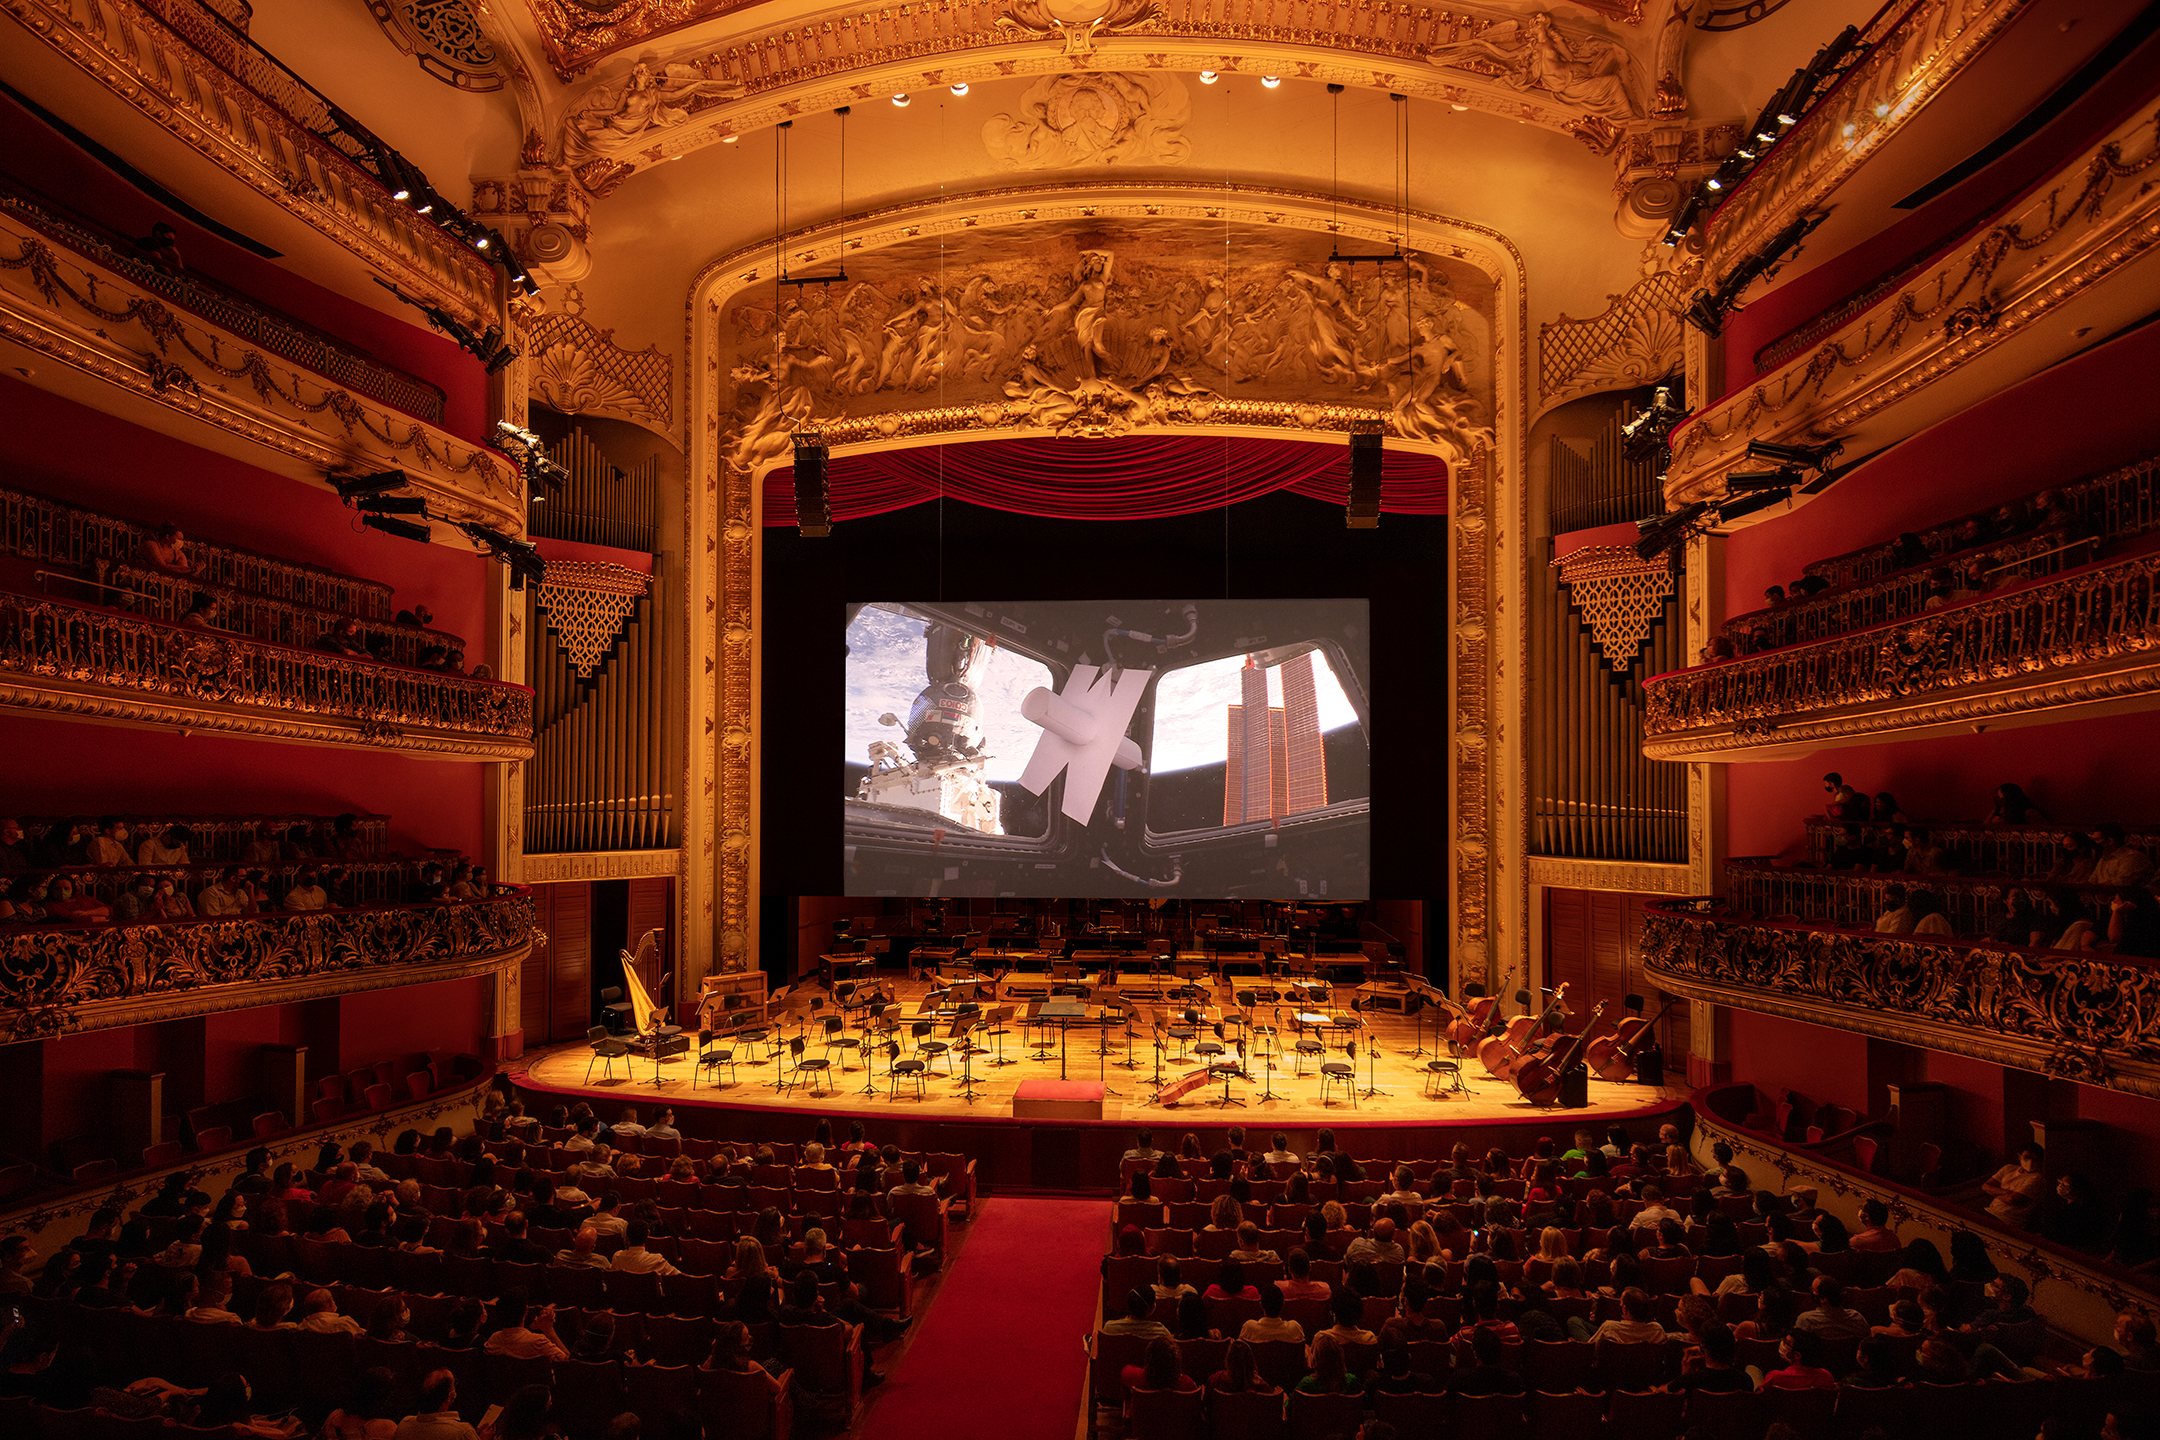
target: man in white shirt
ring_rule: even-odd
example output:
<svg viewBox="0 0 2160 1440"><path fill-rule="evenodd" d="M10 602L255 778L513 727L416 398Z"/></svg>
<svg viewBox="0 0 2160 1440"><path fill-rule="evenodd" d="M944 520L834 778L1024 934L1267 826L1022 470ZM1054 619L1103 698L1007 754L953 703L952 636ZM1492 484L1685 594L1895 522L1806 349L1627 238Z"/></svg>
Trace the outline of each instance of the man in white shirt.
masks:
<svg viewBox="0 0 2160 1440"><path fill-rule="evenodd" d="M904 1161L902 1169L902 1183L894 1186L888 1191L888 1196L934 1196L938 1194L936 1187L922 1183L920 1164L914 1160Z"/></svg>
<svg viewBox="0 0 2160 1440"><path fill-rule="evenodd" d="M612 1153L607 1145L596 1142L586 1154L587 1158L568 1166L568 1174L581 1181L614 1180L619 1177L609 1161Z"/></svg>
<svg viewBox="0 0 2160 1440"><path fill-rule="evenodd" d="M2042 1170L2045 1156L2038 1146L2024 1147L2014 1162L1999 1169L1981 1188L1991 1197L1987 1208L1989 1213L2006 1224L2019 1229L2029 1229L2037 1215L2041 1200L2049 1187Z"/></svg>
<svg viewBox="0 0 2160 1440"><path fill-rule="evenodd" d="M653 1138L678 1140L682 1138L679 1131L674 1127L674 1112L667 1107L659 1112L654 1125L645 1128L643 1134Z"/></svg>
<svg viewBox="0 0 2160 1440"><path fill-rule="evenodd" d="M588 1152L595 1148L593 1133L596 1123L589 1119L579 1121L576 1131L561 1141L561 1149L577 1152Z"/></svg>
<svg viewBox="0 0 2160 1440"><path fill-rule="evenodd" d="M1251 1344L1273 1341L1288 1341L1302 1344L1305 1336L1301 1323L1282 1318L1283 1296L1275 1284L1267 1283L1259 1286L1264 1317L1246 1320L1241 1328L1239 1338Z"/></svg>
<svg viewBox="0 0 2160 1440"><path fill-rule="evenodd" d="M1349 1244L1342 1259L1345 1267L1361 1261L1369 1261L1377 1263L1402 1262L1405 1258L1404 1248L1394 1240L1395 1228L1393 1221L1383 1217L1373 1222L1370 1234L1361 1236Z"/></svg>
<svg viewBox="0 0 2160 1440"><path fill-rule="evenodd" d="M1264 1164L1296 1164L1301 1163L1300 1155L1288 1149L1286 1134L1276 1131L1271 1137L1271 1149L1261 1158Z"/></svg>
<svg viewBox="0 0 2160 1440"><path fill-rule="evenodd" d="M328 1289L315 1288L308 1293L304 1301L305 1314L299 1324L301 1329L323 1334L344 1333L358 1335L364 1329L354 1318L338 1314L334 1297Z"/></svg>
<svg viewBox="0 0 2160 1440"><path fill-rule="evenodd" d="M1280 1263L1278 1252L1260 1247L1260 1233L1256 1224L1248 1219L1237 1227L1238 1248L1231 1252L1231 1257L1245 1264L1259 1263L1272 1265ZM1263 1289L1274 1288L1266 1285Z"/></svg>
<svg viewBox="0 0 2160 1440"><path fill-rule="evenodd" d="M1820 1276L1813 1283L1816 1306L1793 1319L1793 1328L1811 1331L1827 1342L1865 1340L1871 1332L1872 1323L1863 1313L1845 1307L1845 1289L1841 1282L1829 1276Z"/></svg>
<svg viewBox="0 0 2160 1440"><path fill-rule="evenodd" d="M1415 1175L1408 1167L1397 1169L1393 1178L1394 1189L1376 1198L1372 1203L1372 1213L1378 1217L1390 1203L1402 1203L1413 1217L1422 1214L1425 1198L1415 1187Z"/></svg>
<svg viewBox="0 0 2160 1440"><path fill-rule="evenodd" d="M316 872L311 869L302 871L297 878L296 884L286 892L283 908L290 912L312 912L325 910L328 905L327 891L319 884Z"/></svg>
<svg viewBox="0 0 2160 1440"><path fill-rule="evenodd" d="M427 1375L421 1392L419 1413L406 1417L397 1427L392 1440L477 1440L477 1431L458 1414L455 1376L448 1370L435 1370Z"/></svg>
<svg viewBox="0 0 2160 1440"><path fill-rule="evenodd" d="M1666 1218L1685 1219L1676 1212L1663 1204L1662 1192L1657 1185L1645 1185L1642 1190L1643 1207L1630 1222L1632 1228L1654 1228Z"/></svg>
<svg viewBox="0 0 2160 1440"><path fill-rule="evenodd" d="M1120 1159L1127 1161L1145 1161L1152 1162L1160 1158L1162 1152L1152 1146L1152 1137L1151 1130L1143 1128L1136 1132L1134 1147L1127 1150Z"/></svg>
<svg viewBox="0 0 2160 1440"><path fill-rule="evenodd" d="M228 867L208 886L197 895L197 911L204 917L230 916L245 913L246 905L239 891L237 867Z"/></svg>
<svg viewBox="0 0 2160 1440"><path fill-rule="evenodd" d="M589 1224L580 1227L574 1235L570 1246L558 1251L553 1258L552 1264L574 1267L606 1269L609 1265L609 1260L595 1251L600 1233Z"/></svg>
<svg viewBox="0 0 2160 1440"><path fill-rule="evenodd" d="M625 1106L622 1111L619 1120L612 1128L616 1136L641 1136L647 1133L646 1128L638 1122L638 1113L635 1107Z"/></svg>
<svg viewBox="0 0 2160 1440"><path fill-rule="evenodd" d="M517 1358L544 1357L554 1362L567 1359L567 1351L556 1336L555 1313L551 1305L530 1313L524 1296L514 1291L498 1302L497 1314L503 1325L484 1344L487 1353L508 1355Z"/></svg>
<svg viewBox="0 0 2160 1440"><path fill-rule="evenodd" d="M628 1222L617 1213L621 1197L613 1192L604 1193L596 1202L594 1213L584 1224L603 1236L627 1234Z"/></svg>
<svg viewBox="0 0 2160 1440"><path fill-rule="evenodd" d="M612 1270L620 1272L657 1274L663 1276L671 1276L681 1273L663 1255L648 1248L648 1232L644 1222L632 1221L627 1225L624 1246L616 1252L611 1264Z"/></svg>

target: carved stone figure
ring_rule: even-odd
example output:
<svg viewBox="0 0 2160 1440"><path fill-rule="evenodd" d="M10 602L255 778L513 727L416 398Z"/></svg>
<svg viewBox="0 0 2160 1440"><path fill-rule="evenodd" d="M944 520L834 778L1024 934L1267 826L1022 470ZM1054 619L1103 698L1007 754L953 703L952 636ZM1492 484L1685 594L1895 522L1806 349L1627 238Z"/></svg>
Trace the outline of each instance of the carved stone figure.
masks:
<svg viewBox="0 0 2160 1440"><path fill-rule="evenodd" d="M1547 12L1535 12L1525 21L1509 21L1489 26L1471 38L1429 48L1425 58L1439 66L1457 65L1466 59L1493 62L1501 68L1500 83L1519 91L1538 90L1598 117L1623 122L1640 117L1642 112L1628 83L1634 60L1623 46L1592 36L1569 37L1561 33Z"/></svg>
<svg viewBox="0 0 2160 1440"><path fill-rule="evenodd" d="M689 101L702 96L733 100L747 93L741 85L708 79L694 66L676 64L662 65L652 51L638 58L620 85L600 84L565 117L565 158L573 162L614 157L654 139L655 133L686 123L690 116Z"/></svg>
<svg viewBox="0 0 2160 1440"><path fill-rule="evenodd" d="M1022 94L1018 114L1000 113L984 125L983 140L991 157L1014 169L1042 169L1084 165L1174 165L1186 162L1192 143L1181 134L1190 117L1190 94L1176 77L1156 74L1079 73L1043 77Z"/></svg>
<svg viewBox="0 0 2160 1440"><path fill-rule="evenodd" d="M1096 40L1143 28L1160 19L1164 13L1159 0L1020 0L999 16L996 23L1001 29L1018 30L1042 36L1060 35L1068 55L1086 55L1093 51Z"/></svg>

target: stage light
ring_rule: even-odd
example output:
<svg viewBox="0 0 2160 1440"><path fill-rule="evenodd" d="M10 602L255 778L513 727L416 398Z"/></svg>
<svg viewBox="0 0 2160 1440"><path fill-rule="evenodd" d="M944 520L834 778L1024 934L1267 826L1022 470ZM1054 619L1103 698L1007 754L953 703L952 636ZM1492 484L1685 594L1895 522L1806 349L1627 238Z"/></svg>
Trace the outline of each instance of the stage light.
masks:
<svg viewBox="0 0 2160 1440"><path fill-rule="evenodd" d="M411 197L411 192L409 188L401 186L393 192L393 199L397 201L408 201Z"/></svg>
<svg viewBox="0 0 2160 1440"><path fill-rule="evenodd" d="M1717 515L1720 523L1725 523L1790 499L1790 489L1781 487L1756 492L1719 504Z"/></svg>
<svg viewBox="0 0 2160 1440"><path fill-rule="evenodd" d="M1263 76L1260 81L1264 87L1271 89L1279 87L1281 83L1280 77L1274 76Z"/></svg>
<svg viewBox="0 0 2160 1440"><path fill-rule="evenodd" d="M353 503L355 507L366 512L384 514L425 514L428 501L422 496L380 496L356 499Z"/></svg>
<svg viewBox="0 0 2160 1440"><path fill-rule="evenodd" d="M1345 513L1346 528L1376 529L1380 522L1382 437L1377 429L1351 433L1350 440L1349 485Z"/></svg>
<svg viewBox="0 0 2160 1440"><path fill-rule="evenodd" d="M393 469L354 477L330 476L331 480L343 500L349 503L359 497L374 496L405 487L409 483L404 471Z"/></svg>
<svg viewBox="0 0 2160 1440"><path fill-rule="evenodd" d="M1633 546L1639 557L1645 560L1653 559L1681 544L1710 510L1708 502L1693 502L1679 510L1638 520L1638 537Z"/></svg>
<svg viewBox="0 0 2160 1440"><path fill-rule="evenodd" d="M1706 188L1712 191L1718 191L1723 189L1723 182L1714 176L1705 181Z"/></svg>
<svg viewBox="0 0 2160 1440"><path fill-rule="evenodd" d="M362 525L390 535L422 543L428 543L431 538L431 531L429 527L380 515L365 514L360 517Z"/></svg>
<svg viewBox="0 0 2160 1440"><path fill-rule="evenodd" d="M1802 478L1800 471L1787 467L1782 467L1777 470L1729 473L1725 480L1728 492L1747 492L1774 489L1790 489L1798 484Z"/></svg>
<svg viewBox="0 0 2160 1440"><path fill-rule="evenodd" d="M1672 386L1660 386L1655 389L1649 406L1622 425L1623 456L1631 461L1640 462L1653 458L1666 448L1670 432L1687 414L1686 408L1675 396Z"/></svg>
<svg viewBox="0 0 2160 1440"><path fill-rule="evenodd" d="M1219 78L1218 72L1211 70L1203 70L1198 73L1201 83L1211 85L1216 83Z"/></svg>
<svg viewBox="0 0 2160 1440"><path fill-rule="evenodd" d="M1450 109L1457 112L1466 112L1471 108L1467 104L1457 103L1451 103Z"/></svg>
<svg viewBox="0 0 2160 1440"><path fill-rule="evenodd" d="M957 97L963 97L969 93L969 85L963 81L950 86L951 93Z"/></svg>
<svg viewBox="0 0 2160 1440"><path fill-rule="evenodd" d="M898 108L907 108L911 103L911 98L906 92L894 93L891 98L892 104Z"/></svg>
<svg viewBox="0 0 2160 1440"><path fill-rule="evenodd" d="M829 454L821 432L807 431L794 433L794 484L798 514L798 533L805 537L825 537L830 535L832 527L827 463Z"/></svg>
<svg viewBox="0 0 2160 1440"><path fill-rule="evenodd" d="M720 137L721 143L728 144L734 144L738 142L740 137L735 134L728 134Z"/></svg>
<svg viewBox="0 0 2160 1440"><path fill-rule="evenodd" d="M1807 469L1820 469L1844 449L1843 439L1834 439L1810 445L1753 440L1747 444L1746 455L1747 459L1775 461L1787 466L1796 466Z"/></svg>

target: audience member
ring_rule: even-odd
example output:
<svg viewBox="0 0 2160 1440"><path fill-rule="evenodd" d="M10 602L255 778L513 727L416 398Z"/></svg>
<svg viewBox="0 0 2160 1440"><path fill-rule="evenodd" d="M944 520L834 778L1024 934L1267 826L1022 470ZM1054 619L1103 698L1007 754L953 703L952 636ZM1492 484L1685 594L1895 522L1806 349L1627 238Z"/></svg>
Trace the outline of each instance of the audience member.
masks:
<svg viewBox="0 0 2160 1440"><path fill-rule="evenodd" d="M1991 1198L1987 1207L1988 1213L2004 1224L2018 1230L2031 1229L2038 1217L2039 1203L2047 1188L2042 1169L2044 1155L2039 1147L2028 1145L2021 1150L2014 1161L1999 1168L1992 1177L1983 1182L1981 1190Z"/></svg>

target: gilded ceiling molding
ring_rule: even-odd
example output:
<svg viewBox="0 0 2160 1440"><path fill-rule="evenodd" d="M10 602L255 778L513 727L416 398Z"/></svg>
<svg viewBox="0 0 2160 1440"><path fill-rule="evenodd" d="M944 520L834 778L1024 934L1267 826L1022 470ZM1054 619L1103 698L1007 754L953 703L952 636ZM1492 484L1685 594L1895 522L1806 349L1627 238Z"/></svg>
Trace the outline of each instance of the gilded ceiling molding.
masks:
<svg viewBox="0 0 2160 1440"><path fill-rule="evenodd" d="M181 27L194 12L175 5L169 19L143 0L0 0L22 28L172 136L417 298L439 305L477 333L496 321L498 282L494 269L463 244L391 197L387 190L322 137L307 119L280 109L217 62ZM210 21L200 20L200 44L231 48L230 35ZM230 53L230 64L245 65L253 54ZM264 76L266 89L290 82Z"/></svg>
<svg viewBox="0 0 2160 1440"><path fill-rule="evenodd" d="M2122 270L2160 242L2160 186L2136 180L2160 162L2160 108L2136 117L2057 169L2048 188L2035 188L1991 226L1913 276L1895 295L1812 350L1683 424L1674 434L1665 494L1670 507L1721 497L1726 473L1745 462L1746 444L1758 438L1800 443L1841 435L1955 376Z"/></svg>
<svg viewBox="0 0 2160 1440"><path fill-rule="evenodd" d="M1574 136L1598 154L1614 153L1630 130L1653 119L1654 91L1632 50L1593 29L1441 10L1376 0L1332 24L1302 0L1255 0L1231 13L1221 0L1166 0L1162 17L1140 33L1105 39L1087 54L1069 54L1052 37L1016 42L1003 0L928 0L742 36L719 49L694 46L664 59L646 51L621 78L599 80L571 97L548 143L552 157L603 199L637 172L720 140L900 92L1026 76L1168 72L1265 75L1375 89L1487 112ZM1540 46L1555 47L1567 57L1549 66L1531 63Z"/></svg>
<svg viewBox="0 0 2160 1440"><path fill-rule="evenodd" d="M1690 1145L1700 1164L1714 1166L1713 1147L1720 1142L1731 1145L1736 1163L1755 1182L1777 1174L1786 1194L1805 1186L1816 1191L1818 1206L1839 1216L1855 1233L1861 1227L1860 1208L1865 1201L1879 1198L1889 1209L1889 1223L1904 1240L1927 1238L1947 1253L1951 1235L1967 1230L1979 1236L1998 1271L2025 1276L2053 1331L2077 1336L2089 1344L2109 1344L2117 1316L2128 1311L2154 1316L2160 1307L2151 1291L2125 1287L2126 1274L2093 1261L1981 1223L1975 1211L1927 1199L1908 1189L1894 1187L1812 1149L1780 1143L1774 1137L1726 1121L1702 1102L1709 1091L1697 1091Z"/></svg>
<svg viewBox="0 0 2160 1440"><path fill-rule="evenodd" d="M444 904L383 906L165 924L14 929L0 955L0 1039L6 1043L488 973L520 961L533 941L531 898L524 891L505 891L490 899Z"/></svg>
<svg viewBox="0 0 2160 1440"><path fill-rule="evenodd" d="M787 460L793 428L814 423L830 444L879 448L1006 435L1263 432L1308 439L1376 425L1396 444L1450 461L1451 904L1455 963L1463 978L1526 974L1526 760L1508 717L1520 713L1527 641L1522 629L1526 359L1523 275L1515 247L1494 231L1431 213L1401 214L1288 190L1153 182L1080 182L1014 188L852 217L846 231L847 293L776 297L770 242L713 260L692 285L687 345L691 372L688 674L710 678L691 692L683 880L685 977L740 967L755 953L757 566L764 471ZM1335 246L1383 252L1401 241L1414 263L1384 275L1351 275L1325 261ZM797 274L841 259L836 228L793 233L782 246ZM1258 300L1271 293L1309 307L1326 321L1292 336ZM1235 231L1246 238L1227 273L1215 240L1211 273L1197 261L1196 237ZM933 253L949 261L950 286L938 287Z"/></svg>
<svg viewBox="0 0 2160 1440"><path fill-rule="evenodd" d="M386 35L401 52L413 57L425 73L451 87L477 93L500 90L504 83L502 58L467 0L366 0L367 7Z"/></svg>
<svg viewBox="0 0 2160 1440"><path fill-rule="evenodd" d="M2160 1098L2160 972L2101 952L2043 951L1761 922L1693 911L1710 901L1650 902L1640 942L1645 975L1671 994L1875 1036L2131 1094Z"/></svg>
<svg viewBox="0 0 2160 1440"><path fill-rule="evenodd" d="M1893 138L2025 11L2031 0L1919 0L1904 11L1886 5L1876 18L1877 29L1862 37L1874 47L1847 72L1832 92L1785 135L1709 218L1705 226L1711 260L1709 278L1713 282L1794 219L1828 205L1835 191Z"/></svg>
<svg viewBox="0 0 2160 1440"><path fill-rule="evenodd" d="M322 485L327 473L402 470L439 520L469 520L518 536L525 530L520 478L505 459L397 410L340 386L188 311L174 309L152 291L90 257L58 247L20 217L0 210L0 334L78 373L85 383L45 385L103 409L285 475Z"/></svg>

